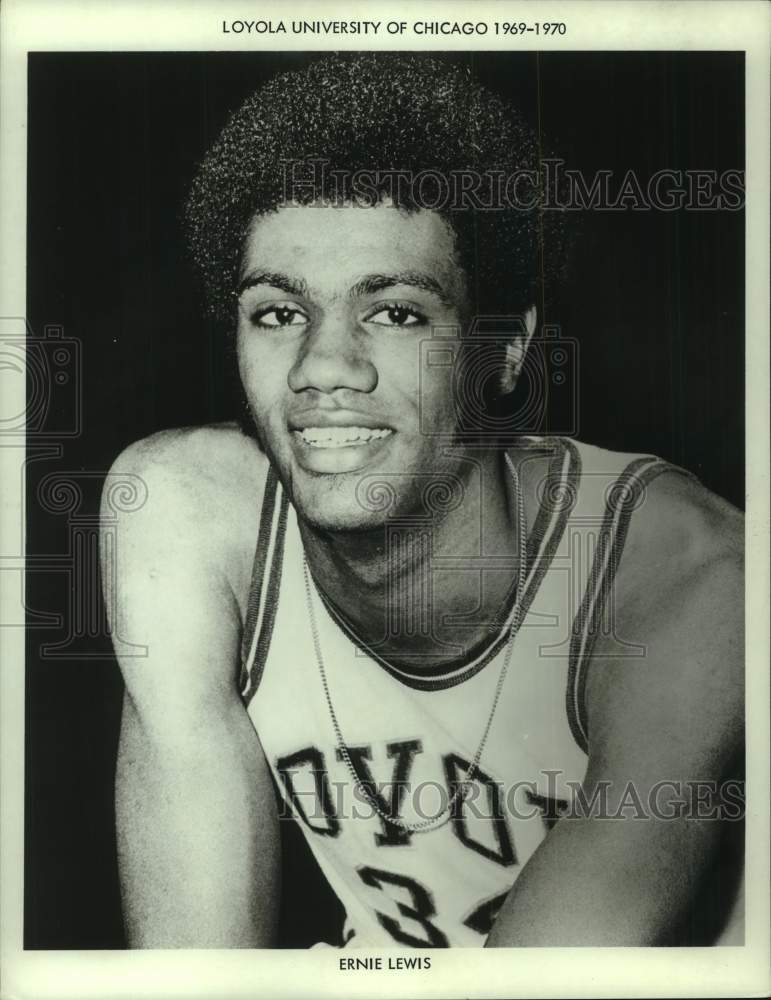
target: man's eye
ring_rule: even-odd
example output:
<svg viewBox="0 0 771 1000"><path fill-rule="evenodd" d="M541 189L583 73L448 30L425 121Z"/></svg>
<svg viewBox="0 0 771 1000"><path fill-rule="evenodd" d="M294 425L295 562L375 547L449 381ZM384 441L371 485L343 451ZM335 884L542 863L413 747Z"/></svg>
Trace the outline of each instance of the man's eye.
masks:
<svg viewBox="0 0 771 1000"><path fill-rule="evenodd" d="M367 321L379 325L404 327L425 324L426 317L413 308L399 304L392 304L381 308L367 316Z"/></svg>
<svg viewBox="0 0 771 1000"><path fill-rule="evenodd" d="M273 306L266 309L256 311L252 317L253 322L260 326L274 328L280 327L305 325L309 320L303 312L296 308L288 306Z"/></svg>

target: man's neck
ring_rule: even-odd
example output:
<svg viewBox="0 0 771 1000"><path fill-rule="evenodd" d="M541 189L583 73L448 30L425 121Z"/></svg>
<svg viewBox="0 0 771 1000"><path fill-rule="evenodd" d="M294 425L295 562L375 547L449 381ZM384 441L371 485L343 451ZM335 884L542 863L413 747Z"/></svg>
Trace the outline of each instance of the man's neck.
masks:
<svg viewBox="0 0 771 1000"><path fill-rule="evenodd" d="M351 533L319 532L301 520L301 532L311 572L329 602L364 644L374 648L381 656L419 668L420 659L435 664L437 659L456 659L490 634L490 622L495 622L518 571L519 533L527 528L519 525L513 478L500 451L487 450L462 463L457 473L463 482L462 501L445 512L416 518L390 521L373 531ZM526 511L531 511L535 501L534 476L525 474L522 483ZM494 556L495 569L484 565L484 556Z"/></svg>

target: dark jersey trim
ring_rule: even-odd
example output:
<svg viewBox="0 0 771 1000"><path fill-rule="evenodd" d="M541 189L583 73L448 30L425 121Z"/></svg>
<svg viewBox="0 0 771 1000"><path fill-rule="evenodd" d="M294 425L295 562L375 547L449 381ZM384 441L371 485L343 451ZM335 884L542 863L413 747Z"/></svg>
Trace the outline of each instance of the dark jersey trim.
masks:
<svg viewBox="0 0 771 1000"><path fill-rule="evenodd" d="M581 750L588 755L589 735L585 697L585 691L591 658L607 603L623 553L632 516L638 505L642 491L662 473L673 472L693 478L693 473L651 456L635 459L618 476L609 492L596 550L583 599L572 626L566 692L566 709L569 726L574 739ZM609 551L607 565L602 569ZM618 520L614 528L617 513Z"/></svg>
<svg viewBox="0 0 771 1000"><path fill-rule="evenodd" d="M278 482L278 478L272 466L269 466L264 488L256 548L253 561L247 609L241 644L241 669L239 681L239 691L243 693L248 683L249 657L255 631L262 593L266 563L270 539Z"/></svg>
<svg viewBox="0 0 771 1000"><path fill-rule="evenodd" d="M247 707L257 691L266 663L278 605L283 564L284 549L288 512L288 500L286 493L282 490L279 504L278 521L264 607L264 611L254 657L251 665L249 677L250 681L249 690L245 700Z"/></svg>
<svg viewBox="0 0 771 1000"><path fill-rule="evenodd" d="M581 468L580 453L570 440L558 438L546 438L543 443L544 449L553 448L554 453L549 464L545 489L527 546L528 558L528 573L534 565L535 570L525 592L521 607L520 625L526 616L563 536L566 524L577 500ZM494 626L500 633L492 640L486 638L461 657L415 673L388 661L366 646L342 616L320 586L316 583L316 588L330 615L353 644L397 680L414 689L428 691L445 689L470 679L494 659L509 638L505 623L511 613L516 596L516 581L514 581L503 601ZM552 517L556 512L558 518L543 551L544 538ZM563 476L562 468L567 451L569 455L568 468Z"/></svg>

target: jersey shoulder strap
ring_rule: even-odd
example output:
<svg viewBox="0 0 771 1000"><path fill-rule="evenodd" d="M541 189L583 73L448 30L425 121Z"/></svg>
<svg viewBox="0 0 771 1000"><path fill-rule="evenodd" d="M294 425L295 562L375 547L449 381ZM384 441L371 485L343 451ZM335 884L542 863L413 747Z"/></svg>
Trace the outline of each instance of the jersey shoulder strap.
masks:
<svg viewBox="0 0 771 1000"><path fill-rule="evenodd" d="M278 603L288 511L288 499L271 465L266 479L261 510L258 538L253 562L248 602L241 644L241 667L238 690L247 706L257 690L266 658Z"/></svg>

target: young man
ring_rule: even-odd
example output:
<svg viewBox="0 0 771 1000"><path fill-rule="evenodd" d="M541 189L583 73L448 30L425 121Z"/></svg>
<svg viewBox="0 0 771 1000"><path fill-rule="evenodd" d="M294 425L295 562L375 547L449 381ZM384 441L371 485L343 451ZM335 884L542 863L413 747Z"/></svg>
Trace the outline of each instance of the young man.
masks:
<svg viewBox="0 0 771 1000"><path fill-rule="evenodd" d="M142 476L149 501L120 525L115 629L123 639L148 646L147 659L122 661L126 690L117 777L119 857L129 943L137 947L260 947L274 944L280 891L279 816L293 814L346 913L345 927L328 929L328 944L351 946L651 945L684 941L734 809L724 783L736 770L742 747L742 526L739 513L682 472L653 457L613 454L572 440L491 434L496 399L514 389L538 323L539 282L562 246L559 219L530 205L481 205L501 177L533 178L539 143L512 111L461 72L422 57L368 56L330 58L269 83L238 111L200 169L188 205L188 233L214 312L234 337L250 427L218 426L161 433L124 451L113 470ZM499 317L492 336L479 335L481 317ZM734 903L735 886L725 886L724 924Z"/></svg>

